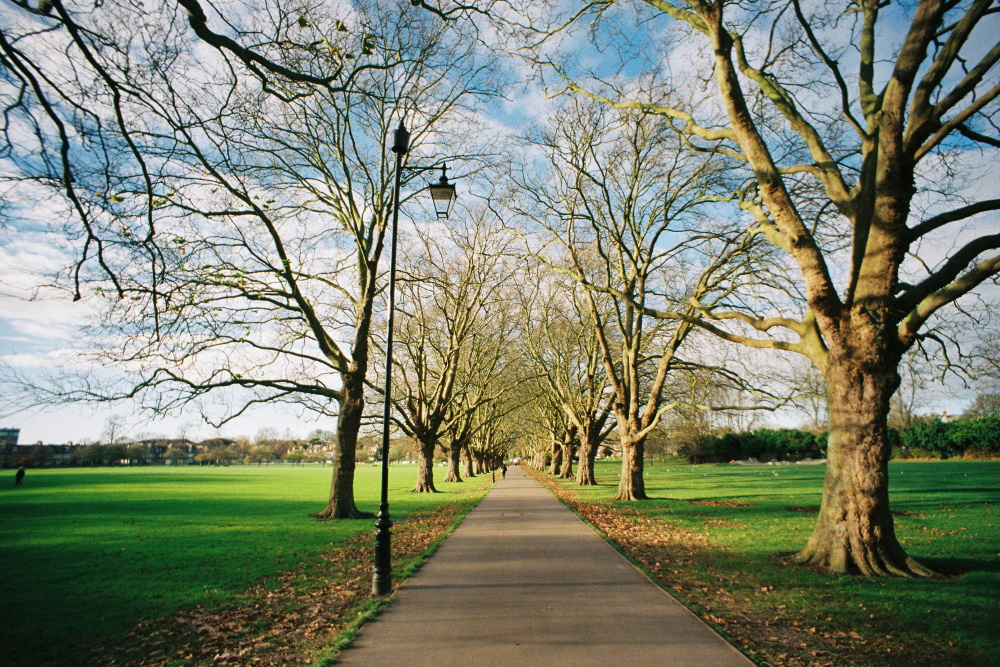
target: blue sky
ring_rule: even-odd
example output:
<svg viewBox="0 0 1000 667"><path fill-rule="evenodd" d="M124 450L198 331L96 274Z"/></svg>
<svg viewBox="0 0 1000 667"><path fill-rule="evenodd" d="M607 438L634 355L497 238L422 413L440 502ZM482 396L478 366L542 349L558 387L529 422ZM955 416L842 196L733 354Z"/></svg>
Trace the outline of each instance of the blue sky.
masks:
<svg viewBox="0 0 1000 667"><path fill-rule="evenodd" d="M56 215L40 201L37 210L24 212L21 221L8 218L0 233L0 372L34 374L57 371L74 364L74 351L82 344L80 328L92 314L93 304L86 299L73 303L64 291L40 287L50 276L68 264L71 254L65 243L53 235L39 230L32 222L32 214L41 217ZM254 408L251 413L218 430L202 424L196 414L160 419L138 412L131 404L98 407L78 405L38 409L11 415L0 406L0 427L21 428L21 442L78 442L101 437L106 420L113 415L122 418L132 434L153 433L176 437L181 431L196 437L251 435L266 426L298 436L317 428L333 429L334 419L305 417L293 409L278 405ZM496 131L520 131L528 121L545 116L548 105L543 89L534 81L510 88L508 99L482 111L482 119ZM927 396L925 411L958 413L973 400L975 390L952 384ZM976 184L980 197L1000 196L1000 183L994 178L992 182ZM581 30L559 43L564 49L587 49ZM577 62L577 66L601 65L600 54L585 50ZM995 41L995 32L981 31L976 51L985 51ZM658 46L642 34L636 38L636 53ZM510 63L517 76L528 77L529 69L520 63ZM981 225L1000 227L1000 217L994 216L979 221ZM671 56L675 67L681 67L686 55L680 50ZM619 72L631 76L637 64L628 62ZM1 389L0 399L10 403L18 398ZM791 424L801 417L786 415L778 419ZM663 27L654 25L650 30L653 35Z"/></svg>

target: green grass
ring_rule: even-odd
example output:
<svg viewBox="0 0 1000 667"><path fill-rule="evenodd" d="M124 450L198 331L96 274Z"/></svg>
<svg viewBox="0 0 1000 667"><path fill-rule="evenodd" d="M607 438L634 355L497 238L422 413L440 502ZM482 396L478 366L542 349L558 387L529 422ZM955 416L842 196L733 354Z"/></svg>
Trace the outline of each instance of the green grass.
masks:
<svg viewBox="0 0 1000 667"><path fill-rule="evenodd" d="M180 609L232 601L252 585L287 570L316 563L322 553L373 527L373 520L317 521L308 515L322 509L330 490L331 467L303 466L162 467L29 470L22 488L13 488L13 471L3 471L0 483L0 618L4 618L5 664L31 664L88 648L126 632L140 620L162 617ZM437 483L441 494L412 494L417 466L393 466L390 475L390 508L395 521L414 511L469 496L453 492L482 488L488 476L460 484ZM379 468L362 465L357 471L355 494L361 509L377 510Z"/></svg>
<svg viewBox="0 0 1000 667"><path fill-rule="evenodd" d="M799 568L783 567L772 559L773 554L801 549L815 524L816 514L788 508L819 508L825 466L738 467L726 464L692 466L670 459L646 467L646 490L653 500L621 504L640 509L642 514L707 537L712 548L703 550L691 567L696 578L723 584L762 614L786 604L787 614L822 629L855 629L874 643L888 646L925 641L929 650L957 650L987 664L1000 653L996 626L1000 613L1000 461L891 462L890 466L890 500L898 536L910 555L935 565L957 568L966 573L956 578L925 580L830 576ZM582 501L609 500L617 485L620 462L598 462L597 475L601 487L574 487ZM692 504L704 500L746 503L750 506L733 507Z"/></svg>

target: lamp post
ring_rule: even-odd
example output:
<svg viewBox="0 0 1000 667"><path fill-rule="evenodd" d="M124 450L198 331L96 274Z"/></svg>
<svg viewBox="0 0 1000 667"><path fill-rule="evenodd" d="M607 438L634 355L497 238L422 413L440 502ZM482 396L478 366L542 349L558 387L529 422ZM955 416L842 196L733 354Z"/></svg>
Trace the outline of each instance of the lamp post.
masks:
<svg viewBox="0 0 1000 667"><path fill-rule="evenodd" d="M401 120L395 132L392 150L396 155L394 182L388 301L388 312L383 424L381 451L382 462L380 507L376 522L376 532L372 595L388 595L391 591L391 522L388 503L388 466L391 382L393 339L397 233L400 204L400 189L403 157L409 152L410 133ZM443 164L441 177L437 183L428 185L438 219L447 218L455 198L455 185L447 181L447 166ZM426 171L438 167L414 167L410 171Z"/></svg>

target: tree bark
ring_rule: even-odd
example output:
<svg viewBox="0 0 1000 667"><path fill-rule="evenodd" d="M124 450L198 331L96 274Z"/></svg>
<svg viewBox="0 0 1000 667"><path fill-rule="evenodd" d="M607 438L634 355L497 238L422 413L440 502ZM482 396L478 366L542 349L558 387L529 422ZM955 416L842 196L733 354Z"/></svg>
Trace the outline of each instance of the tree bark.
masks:
<svg viewBox="0 0 1000 667"><path fill-rule="evenodd" d="M574 478L573 469L573 445L563 445L561 448L561 465L559 473L559 478L570 479Z"/></svg>
<svg viewBox="0 0 1000 667"><path fill-rule="evenodd" d="M871 576L935 576L932 570L907 556L896 536L889 506L888 483L888 466L890 447L887 436L887 419L891 397L899 385L898 362L893 352L880 345L865 344L873 341L853 341L846 352L832 349L827 374L829 421L830 432L822 503L815 528L804 549L794 556L794 562L818 567L830 572ZM864 327L873 333L874 327Z"/></svg>
<svg viewBox="0 0 1000 667"><path fill-rule="evenodd" d="M643 473L644 459L644 440L632 441L622 440L622 467L619 485L615 500L645 500L649 498L645 492Z"/></svg>
<svg viewBox="0 0 1000 667"><path fill-rule="evenodd" d="M475 476L472 457L467 444L466 446L462 447L461 451L465 478L471 478Z"/></svg>
<svg viewBox="0 0 1000 667"><path fill-rule="evenodd" d="M448 468L446 476L443 481L448 482L463 482L459 470L462 447L457 444L453 444L449 450L448 463Z"/></svg>
<svg viewBox="0 0 1000 667"><path fill-rule="evenodd" d="M372 518L375 514L360 511L355 504L353 484L356 465L356 447L364 406L364 373L342 373L344 381L337 424L337 437L331 491L327 507L321 512L313 516L323 519L335 519Z"/></svg>
<svg viewBox="0 0 1000 667"><path fill-rule="evenodd" d="M561 444L561 464L558 477L566 479L571 479L574 477L573 472L573 457L575 446L577 439L577 428L574 426L566 430L563 436L563 441Z"/></svg>
<svg viewBox="0 0 1000 667"><path fill-rule="evenodd" d="M549 474L554 476L557 475L561 468L562 460L562 449L558 442L553 441L552 446L552 455Z"/></svg>
<svg viewBox="0 0 1000 667"><path fill-rule="evenodd" d="M418 439L418 477L414 492L422 492L437 493L433 480L433 460L436 443L434 440L424 441Z"/></svg>
<svg viewBox="0 0 1000 667"><path fill-rule="evenodd" d="M583 486L592 486L597 484L594 472L594 466L596 457L600 444L594 434L588 432L585 437L581 439L580 447L578 456L579 462L576 478L577 484Z"/></svg>

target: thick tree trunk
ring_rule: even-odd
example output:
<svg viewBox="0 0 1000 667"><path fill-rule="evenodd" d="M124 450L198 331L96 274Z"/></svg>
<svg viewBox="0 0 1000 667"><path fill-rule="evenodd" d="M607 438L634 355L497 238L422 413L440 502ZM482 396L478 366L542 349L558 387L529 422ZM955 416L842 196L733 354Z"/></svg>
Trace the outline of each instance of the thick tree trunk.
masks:
<svg viewBox="0 0 1000 667"><path fill-rule="evenodd" d="M579 462L576 479L578 485L589 486L597 484L594 472L594 465L598 449L600 444L592 434L587 434L587 436L581 439L580 447L578 456Z"/></svg>
<svg viewBox="0 0 1000 667"><path fill-rule="evenodd" d="M437 493L433 480L433 460L436 444L435 440L431 439L427 442L420 440L417 441L418 447L418 477L414 492L422 492Z"/></svg>
<svg viewBox="0 0 1000 667"><path fill-rule="evenodd" d="M833 573L852 573L870 576L934 576L933 571L907 556L895 535L888 494L888 464L890 447L887 436L887 420L890 398L900 382L894 355L887 351L879 352L876 345L860 346L856 344L852 348L862 352L830 355L831 361L827 376L830 433L827 454L827 465L821 509L813 532L805 548L794 557L795 562L815 566Z"/></svg>
<svg viewBox="0 0 1000 667"><path fill-rule="evenodd" d="M622 467L619 485L615 500L645 500L649 498L645 492L643 473L644 457L644 440L633 442L623 440L621 443L622 447Z"/></svg>
<svg viewBox="0 0 1000 667"><path fill-rule="evenodd" d="M559 474L559 478L569 479L573 479L573 455L576 448L578 428L573 426L564 433L561 445L561 464Z"/></svg>
<svg viewBox="0 0 1000 667"><path fill-rule="evenodd" d="M536 470L540 470L544 468L546 463L546 456L545 452L541 451L536 451L533 456L532 459L531 467Z"/></svg>
<svg viewBox="0 0 1000 667"><path fill-rule="evenodd" d="M462 447L461 451L465 477L468 478L475 477L473 460L471 454L467 445Z"/></svg>
<svg viewBox="0 0 1000 667"><path fill-rule="evenodd" d="M314 516L324 519L334 519L372 518L374 514L360 511L355 504L353 485L356 465L356 447L364 405L364 378L362 374L354 373L344 373L343 395L337 422L337 435L331 491L327 508Z"/></svg>
<svg viewBox="0 0 1000 667"><path fill-rule="evenodd" d="M550 465L549 474L554 476L558 474L562 464L562 449L558 442L553 441L552 448L551 463Z"/></svg>
<svg viewBox="0 0 1000 667"><path fill-rule="evenodd" d="M449 451L448 462L448 470L444 482L462 482L459 470L461 453L462 449L459 445L453 444Z"/></svg>
<svg viewBox="0 0 1000 667"><path fill-rule="evenodd" d="M567 444L563 443L562 447L560 447L561 453L560 458L562 460L559 466L559 477L562 479L573 479L573 451L575 448L572 443Z"/></svg>
<svg viewBox="0 0 1000 667"><path fill-rule="evenodd" d="M574 479L573 466L573 458L574 448L572 444L566 445L565 443L561 448L562 453L561 458L562 460L559 475L560 478L569 479Z"/></svg>

